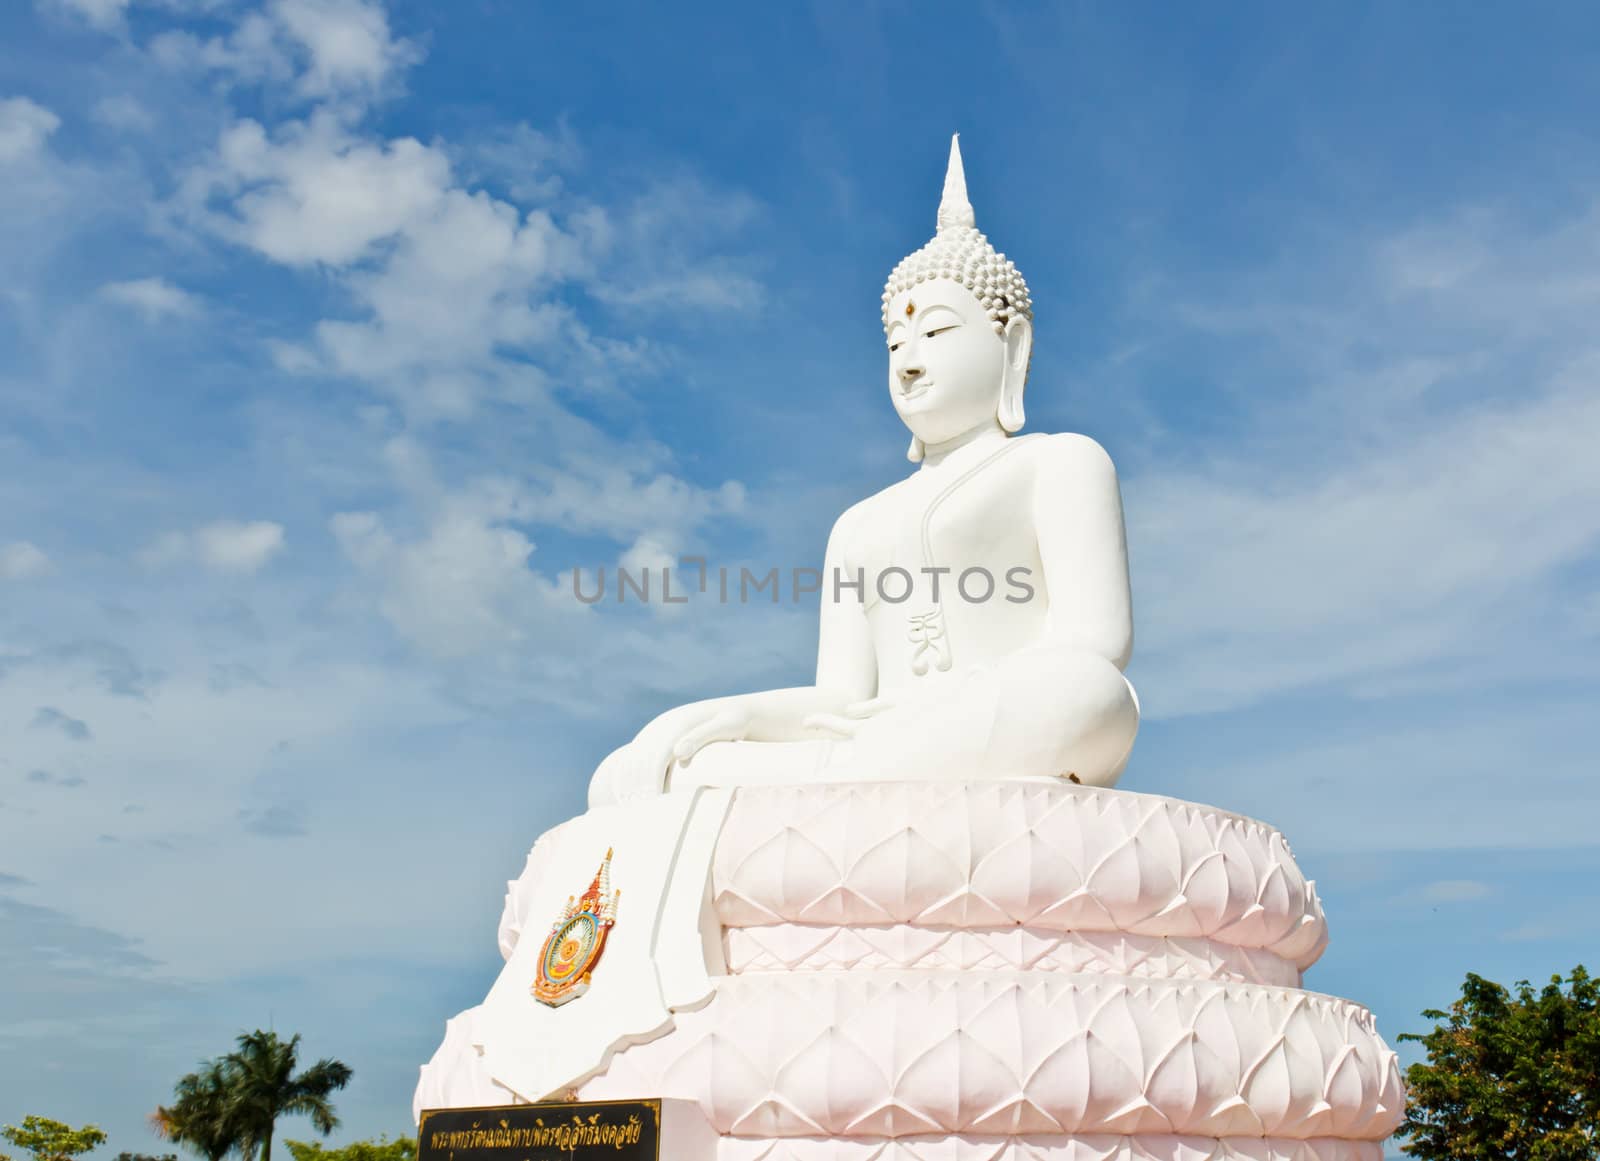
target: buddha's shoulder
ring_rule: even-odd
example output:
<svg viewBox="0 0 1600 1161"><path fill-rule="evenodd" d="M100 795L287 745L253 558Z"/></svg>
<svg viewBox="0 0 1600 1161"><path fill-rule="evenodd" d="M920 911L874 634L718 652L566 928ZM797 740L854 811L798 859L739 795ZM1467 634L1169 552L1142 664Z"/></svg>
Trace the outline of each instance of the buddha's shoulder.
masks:
<svg viewBox="0 0 1600 1161"><path fill-rule="evenodd" d="M907 482L902 479L852 504L836 518L834 528L836 534L847 534L867 529L879 522L895 505L896 498L906 492Z"/></svg>
<svg viewBox="0 0 1600 1161"><path fill-rule="evenodd" d="M1103 446L1090 436L1071 432L1054 433L1036 433L1018 438L1018 452L1033 459L1055 461L1110 462L1110 458Z"/></svg>
<svg viewBox="0 0 1600 1161"><path fill-rule="evenodd" d="M835 520L831 536L834 542L854 552L864 551L874 542L880 540L887 530L904 526L908 520L915 521L919 505L926 506L926 496L919 498L916 488L917 476L913 474L859 500L843 511Z"/></svg>
<svg viewBox="0 0 1600 1161"><path fill-rule="evenodd" d="M1115 478L1115 468L1105 448L1091 437L1079 433L1064 432L1060 433L1040 433L1019 439L1018 453L1043 476L1081 477L1086 475Z"/></svg>

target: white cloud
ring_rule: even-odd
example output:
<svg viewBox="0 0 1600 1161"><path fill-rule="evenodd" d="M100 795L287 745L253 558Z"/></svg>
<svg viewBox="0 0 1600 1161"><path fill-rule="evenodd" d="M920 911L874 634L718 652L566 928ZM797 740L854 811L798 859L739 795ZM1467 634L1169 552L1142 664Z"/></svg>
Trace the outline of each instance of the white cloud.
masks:
<svg viewBox="0 0 1600 1161"><path fill-rule="evenodd" d="M384 454L398 484L410 496L420 519L398 531L376 512L344 512L333 516L329 526L346 557L379 588L378 608L398 634L434 657L449 659L513 655L526 651L544 628L582 609L560 598L556 585L529 565L536 546L525 532L531 514L527 486L510 478L482 476L455 489L439 484L431 457L421 445L408 437L389 441Z"/></svg>
<svg viewBox="0 0 1600 1161"><path fill-rule="evenodd" d="M47 554L29 541L16 541L0 546L0 580L20 580L41 576L51 571L52 566Z"/></svg>
<svg viewBox="0 0 1600 1161"><path fill-rule="evenodd" d="M622 570L644 586L650 608L657 616L683 616L686 612L687 598L695 585L698 574L692 565L687 569L677 568L681 553L671 548L659 537L645 532L617 559L617 569ZM620 571L608 578L610 587L622 584ZM673 599L671 604L665 598L670 588Z"/></svg>
<svg viewBox="0 0 1600 1161"><path fill-rule="evenodd" d="M46 286L77 286L77 272L70 283L51 283L47 271L69 241L94 228L108 234L148 220L143 162L125 152L94 155L78 148L65 152L51 147L51 136L62 123L56 114L27 98L0 99L0 253L4 253L4 301L0 309L19 311L22 318L41 308L46 312L28 321L19 337L28 348L40 349L62 335L67 299L46 293ZM103 252L96 248L91 256L97 260Z"/></svg>
<svg viewBox="0 0 1600 1161"><path fill-rule="evenodd" d="M151 56L166 69L218 73L241 83L289 83L301 98L348 103L353 110L382 93L400 71L421 58L416 46L392 35L384 6L364 0L273 0L263 10L246 13L227 35L202 38L186 31L168 31L151 39Z"/></svg>
<svg viewBox="0 0 1600 1161"><path fill-rule="evenodd" d="M1593 592L1586 597L1582 597L1573 602L1571 622L1575 630L1582 635L1592 637L1600 637L1600 592Z"/></svg>
<svg viewBox="0 0 1600 1161"><path fill-rule="evenodd" d="M1197 723L1187 737L1212 739L1210 746L1185 748L1183 761L1153 769L1149 752L1136 748L1126 787L1242 808L1282 829L1302 855L1352 855L1388 851L1507 850L1593 847L1600 795L1588 742L1593 735L1593 706L1586 703L1587 682L1565 696L1534 700L1500 697L1401 701L1387 711L1354 712L1336 703L1300 712L1285 721L1257 709L1244 731L1209 730Z"/></svg>
<svg viewBox="0 0 1600 1161"><path fill-rule="evenodd" d="M221 522L208 525L196 531L195 542L198 558L208 567L219 571L252 573L257 571L285 547L284 526L273 522L256 521L247 523Z"/></svg>
<svg viewBox="0 0 1600 1161"><path fill-rule="evenodd" d="M392 895L374 879L341 899L291 885L299 914L281 913L268 927L225 942L149 901L168 896L196 864L213 862L225 848L236 875L231 885L191 883L210 906L225 906L225 896L268 878L283 855L253 835L298 808L311 832L338 811L340 831L374 843L421 806L423 777L413 787L396 785L394 754L381 761L389 793L373 800L371 755L393 744L397 720L426 731L460 721L460 710L446 706L427 680L387 665L363 664L292 615L275 623L280 631L249 646L244 654L259 679L225 686L210 680L210 662L220 644L195 639L193 621L145 609L153 616L141 660L166 672L164 680L139 699L115 694L96 683L82 660L42 654L19 657L0 688L0 720L28 727L11 730L1 768L7 808L0 816L7 866L47 885L41 895L122 930L136 930L148 952L188 976L249 970L250 960L279 962L290 929L330 924L339 911L376 917L427 886L431 872ZM300 853L329 872L341 861L339 840ZM262 773L304 771L304 782L272 783ZM110 849L98 848L94 836L109 833L120 841ZM343 883L366 872L348 868L337 875ZM370 943L371 929L340 952ZM395 812L390 794L413 803ZM84 784L92 794L63 794ZM225 649L237 657L241 644L234 640ZM350 914L350 922L365 928L366 919ZM371 904L353 904L365 892Z"/></svg>
<svg viewBox="0 0 1600 1161"><path fill-rule="evenodd" d="M160 277L149 277L141 279L104 284L99 292L109 300L136 310L151 322L169 318L191 317L199 312L200 304L196 296Z"/></svg>
<svg viewBox="0 0 1600 1161"><path fill-rule="evenodd" d="M1600 346L1591 323L1600 302L1600 217L1592 213L1542 232L1520 231L1493 214L1470 213L1428 229L1349 248L1323 299L1307 295L1297 265L1292 290L1266 277L1235 303L1218 293L1202 310L1180 304L1178 336L1195 329L1213 340L1247 337L1273 394L1249 405L1250 427L1214 437L1190 463L1159 463L1129 472L1126 486L1140 639L1134 674L1154 718L1233 709L1288 691L1322 687L1360 696L1395 690L1495 685L1583 660L1530 654L1544 616L1581 626L1584 613L1572 579L1596 568L1600 537L1600 461L1590 451L1600 434Z"/></svg>
<svg viewBox="0 0 1600 1161"><path fill-rule="evenodd" d="M151 59L164 68L179 72L220 73L234 80L248 83L291 80L294 72L290 49L283 41L281 28L267 15L257 10L243 15L229 35L203 39L186 31L168 31L153 37L148 46Z"/></svg>
<svg viewBox="0 0 1600 1161"><path fill-rule="evenodd" d="M1361 679L1479 651L1508 596L1589 553L1600 541L1600 463L1587 453L1600 431L1600 393L1590 387L1468 413L1333 469L1265 480L1245 465L1214 465L1207 471L1141 479L1130 486L1130 521L1143 593L1160 594L1141 602L1142 668L1157 670L1149 705L1157 716L1233 708L1272 692L1313 684Z"/></svg>
<svg viewBox="0 0 1600 1161"><path fill-rule="evenodd" d="M1499 938L1502 942L1515 943L1569 941L1578 946L1586 946L1592 936L1593 926L1589 918L1600 908L1600 897L1580 897L1567 902L1557 913L1528 919L1500 933Z"/></svg>
<svg viewBox="0 0 1600 1161"><path fill-rule="evenodd" d="M347 92L377 92L393 73L413 63L419 57L412 44L392 37L383 5L353 0L277 0L271 10L273 17L310 59L297 85L304 96L325 97Z"/></svg>
<svg viewBox="0 0 1600 1161"><path fill-rule="evenodd" d="M547 203L560 196L565 187L562 173L582 164L584 152L573 130L564 122L553 132L544 132L524 122L507 128L491 126L478 137L455 151L470 182L493 183L517 203Z"/></svg>
<svg viewBox="0 0 1600 1161"><path fill-rule="evenodd" d="M522 525L532 512L523 489L503 481L453 492L431 507L420 528L399 529L398 522L371 512L345 512L332 518L330 529L359 574L349 600L360 608L376 606L395 633L449 673L452 695L477 706L551 705L584 717L616 713L624 730L636 729L645 721L636 708L645 692L658 693L666 673L680 701L694 691L741 681L762 688L762 676L780 672L776 685L792 684L805 670L812 618L789 606L721 609L713 596L670 608L673 616L661 619L634 603L583 604L572 592L572 568L583 563L564 558L541 561ZM665 543L644 536L623 555L630 565L669 563ZM680 572L674 591L684 594L692 583ZM659 573L651 583L652 601L660 599ZM614 573L607 576L609 594L617 592ZM586 571L585 585L592 590L595 575Z"/></svg>
<svg viewBox="0 0 1600 1161"><path fill-rule="evenodd" d="M161 535L144 547L137 555L138 562L144 567L150 569L161 569L181 562L189 558L191 553L191 538L186 532L170 531Z"/></svg>
<svg viewBox="0 0 1600 1161"><path fill-rule="evenodd" d="M145 568L157 569L194 561L215 572L251 574L258 571L285 548L285 531L282 525L266 521L243 522L219 521L188 531L170 531L151 542L137 557Z"/></svg>
<svg viewBox="0 0 1600 1161"><path fill-rule="evenodd" d="M60 127L60 118L50 110L26 97L0 98L0 164L13 163L30 157L42 151L47 140Z"/></svg>
<svg viewBox="0 0 1600 1161"><path fill-rule="evenodd" d="M441 483L434 459L417 440L391 440L385 453L397 485L412 503L390 516L367 511L338 513L329 523L336 540L359 574L359 589L377 594L355 598L365 608L374 603L396 634L435 659L466 664L454 685L474 688L484 697L569 703L588 712L618 699L639 679L645 656L673 657L680 678L709 664L726 673L752 661L770 665L772 634L751 636L724 622L713 630L682 625L683 638L651 637L627 617L632 608L601 617L573 596L571 570L606 561L537 556L531 530L540 527L631 544L621 557L629 565L664 566L710 520L743 507L743 489L735 483L707 491L665 474L635 474L648 465L570 459L565 465L530 465L524 478L478 475L461 484ZM627 674L597 659L628 658Z"/></svg>
<svg viewBox="0 0 1600 1161"><path fill-rule="evenodd" d="M214 163L190 174L184 196L203 222L232 239L284 265L349 265L370 255L374 247L427 214L441 199L449 179L449 163L444 154L407 137L379 144L353 137L334 116L320 113L307 122L291 122L272 136L256 121L240 121L223 133ZM210 202L229 198L227 213L210 211Z"/></svg>
<svg viewBox="0 0 1600 1161"><path fill-rule="evenodd" d="M654 471L649 463L594 456L572 457L559 464L534 468L539 489L529 503L532 518L577 532L602 534L625 544L643 535L660 543L679 543L690 531L716 519L745 513L747 502L745 487L738 481L729 481L715 488L699 487L667 472Z"/></svg>
<svg viewBox="0 0 1600 1161"><path fill-rule="evenodd" d="M584 330L567 307L539 299L539 294L582 265L575 244L542 212L521 216L514 207L483 195L452 189L424 216L411 222L380 267L352 275L349 287L370 313L364 321L324 321L317 333L334 370L369 381L412 387L411 395L474 397L475 388L450 373L481 374L495 367L502 352L557 347L573 333ZM437 409L460 414L460 406Z"/></svg>
<svg viewBox="0 0 1600 1161"><path fill-rule="evenodd" d="M299 375L308 374L318 371L322 365L321 361L315 353L304 344L273 339L266 342L266 349L274 365L290 375Z"/></svg>
<svg viewBox="0 0 1600 1161"><path fill-rule="evenodd" d="M1492 224L1483 211L1471 211L1462 217L1408 231L1379 244L1374 260L1394 292L1401 294L1447 290L1462 285L1494 259L1482 235Z"/></svg>
<svg viewBox="0 0 1600 1161"><path fill-rule="evenodd" d="M123 27L126 12L130 5L130 0L41 0L41 6L48 5L73 14L101 31L113 31Z"/></svg>
<svg viewBox="0 0 1600 1161"><path fill-rule="evenodd" d="M641 574L647 571L652 574L658 574L664 569L675 567L680 554L670 549L658 538L648 533L639 537L618 560L618 566L635 574Z"/></svg>
<svg viewBox="0 0 1600 1161"><path fill-rule="evenodd" d="M596 296L613 305L689 312L708 309L753 312L763 305L766 291L760 281L735 269L710 267L677 273L657 273L636 281L601 282L595 285Z"/></svg>
<svg viewBox="0 0 1600 1161"><path fill-rule="evenodd" d="M458 658L503 650L516 651L532 647L531 639L560 607L554 586L528 566L534 546L524 533L503 523L504 509L497 515L494 504L476 505L464 499L438 513L419 537L400 539L373 513L341 513L332 518L330 528L351 562L382 581L381 612L402 636L438 658Z"/></svg>
<svg viewBox="0 0 1600 1161"><path fill-rule="evenodd" d="M680 177L660 180L613 211L593 211L583 219L585 240L596 255L600 275L589 284L590 292L603 301L618 306L680 312L715 311L751 312L765 302L765 287L740 261L729 256L698 257L706 248L761 221L762 206L747 194L716 189L697 179Z"/></svg>
<svg viewBox="0 0 1600 1161"><path fill-rule="evenodd" d="M755 200L686 178L654 183L612 211L570 196L556 172L582 152L569 131L550 138L526 128L494 147L467 149L375 134L335 91L375 86L404 59L387 31L348 5L277 5L268 12L275 24L291 21L312 65L294 82L303 96L322 89L320 102L301 118L275 124L238 120L220 135L216 151L188 174L175 203L189 222L284 266L326 269L352 308L322 319L307 336L275 335L266 345L279 369L355 381L397 401L399 415L374 429L411 431L386 451L399 495L368 509L338 513L329 528L357 574L348 599L358 608L378 611L395 633L451 672L453 690L492 685L507 698L581 699L572 679L587 609L570 596L565 576L576 561L535 559L540 528L613 539L616 547L681 544L714 519L743 511L745 489L736 482L707 487L680 478L662 447L612 436L564 406L558 393L607 391L621 368L659 373L645 346L595 335L564 284L611 302L668 307L746 307L760 299L760 286L715 249L760 212ZM471 428L471 454L434 458L422 438L439 419L464 432L488 399L523 428L540 431L550 453L496 474L485 463L506 462L505 423ZM220 42L167 41L163 51L204 66L287 80L283 36L254 37L258 51L246 59L242 28ZM463 185L452 156L516 197L558 202L529 208ZM633 630L619 623L607 639L619 654L664 653L667 643L628 640ZM192 538L182 533L150 546L149 560L192 556ZM511 153L536 161L538 182L513 180ZM770 648L750 648L770 665Z"/></svg>
<svg viewBox="0 0 1600 1161"><path fill-rule="evenodd" d="M581 243L542 211L524 213L509 203L455 185L446 151L410 139L376 140L354 131L337 116L324 111L269 132L256 122L241 122L225 131L213 161L189 175L182 201L196 222L275 261L293 266L318 264L340 269L360 316L325 320L317 327L314 346L278 343L276 349L299 372L316 367L366 382L397 396L418 416L467 416L498 376L524 383L542 373L506 353L586 348L590 336L568 307L549 298L555 285L588 271Z"/></svg>
<svg viewBox="0 0 1600 1161"><path fill-rule="evenodd" d="M1487 884L1476 880L1461 879L1435 881L1422 886L1416 894L1421 902L1432 904L1451 904L1475 902L1491 897L1495 891Z"/></svg>
<svg viewBox="0 0 1600 1161"><path fill-rule="evenodd" d="M92 108L91 115L96 122L111 129L123 131L145 133L155 128L155 119L151 112L137 99L128 94L119 94L99 98Z"/></svg>
<svg viewBox="0 0 1600 1161"><path fill-rule="evenodd" d="M606 391L623 371L660 372L639 346L597 335L558 289L571 284L612 305L679 311L747 310L763 301L763 286L717 246L761 213L754 199L686 178L655 182L613 210L565 196L558 206L527 209L462 184L452 167L449 143L380 138L331 101L303 118L269 127L245 119L224 130L214 155L186 175L176 204L191 222L285 265L332 267L356 309L351 315L323 319L311 344L274 341L280 364L302 373L318 369L364 382L402 401L409 419L466 419L485 397L526 399L557 383L579 392ZM457 152L465 164L503 180L508 151L535 155L544 171L535 183L499 181L532 197L559 196L562 185L548 169L580 154L570 131L549 139L525 127L513 140Z"/></svg>

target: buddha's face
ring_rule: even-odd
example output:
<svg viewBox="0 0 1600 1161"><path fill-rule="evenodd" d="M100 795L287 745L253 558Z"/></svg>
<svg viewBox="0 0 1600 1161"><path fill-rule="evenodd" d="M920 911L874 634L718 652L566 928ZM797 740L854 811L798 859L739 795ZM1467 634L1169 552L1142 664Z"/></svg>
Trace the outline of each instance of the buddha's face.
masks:
<svg viewBox="0 0 1600 1161"><path fill-rule="evenodd" d="M888 309L889 386L894 408L908 428L925 446L941 443L997 421L1011 431L1021 426L1021 392L1032 333L1025 319L1015 319L1004 335L997 334L984 308L968 289L951 279L935 279L915 285L892 299ZM1008 422L1007 410L1014 410L1015 422Z"/></svg>

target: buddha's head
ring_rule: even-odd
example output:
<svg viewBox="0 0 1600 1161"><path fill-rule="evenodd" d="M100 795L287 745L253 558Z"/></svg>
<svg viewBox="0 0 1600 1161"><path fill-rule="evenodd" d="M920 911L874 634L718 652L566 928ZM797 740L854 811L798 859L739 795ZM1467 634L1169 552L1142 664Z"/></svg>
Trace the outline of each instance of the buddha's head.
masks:
<svg viewBox="0 0 1600 1161"><path fill-rule="evenodd" d="M1010 434L1024 425L1023 397L1031 353L1031 299L1019 271L976 229L957 141L954 137L934 238L895 267L883 293L883 319L889 351L889 386L894 408L913 435L908 458L920 462L926 445L945 442L974 430L996 424Z"/></svg>

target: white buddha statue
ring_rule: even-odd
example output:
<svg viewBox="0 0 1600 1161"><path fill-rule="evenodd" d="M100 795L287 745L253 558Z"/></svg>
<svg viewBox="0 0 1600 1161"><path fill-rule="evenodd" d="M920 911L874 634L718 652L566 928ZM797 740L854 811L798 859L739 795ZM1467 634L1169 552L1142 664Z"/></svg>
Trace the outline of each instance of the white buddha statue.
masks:
<svg viewBox="0 0 1600 1161"><path fill-rule="evenodd" d="M976 228L957 142L953 140L935 238L894 268L882 297L890 400L911 434L912 475L845 510L832 528L825 559L815 684L695 702L662 714L602 762L590 785L591 806L688 787L817 781L1057 779L1110 787L1126 765L1140 719L1136 695L1122 673L1132 650L1131 604L1121 503L1113 463L1096 441L1078 434L1015 435L1024 425L1024 393L1032 350L1031 300L1021 274Z"/></svg>

